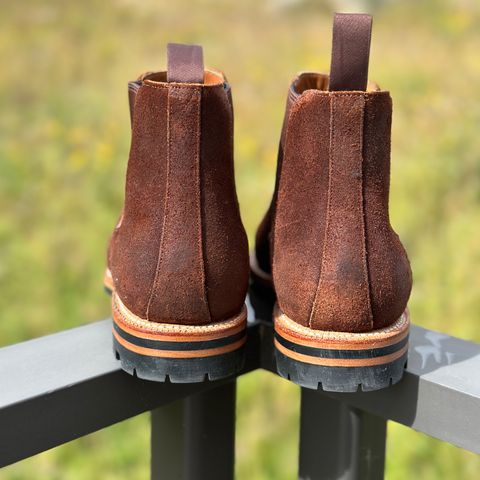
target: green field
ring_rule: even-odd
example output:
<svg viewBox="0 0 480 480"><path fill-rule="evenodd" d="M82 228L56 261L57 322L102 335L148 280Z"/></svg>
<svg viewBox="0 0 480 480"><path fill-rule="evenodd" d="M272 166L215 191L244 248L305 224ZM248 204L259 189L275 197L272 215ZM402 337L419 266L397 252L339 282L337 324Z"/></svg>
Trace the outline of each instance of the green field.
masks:
<svg viewBox="0 0 480 480"><path fill-rule="evenodd" d="M297 71L329 69L331 13L345 5L368 9L375 14L370 76L391 93L394 100L391 209L392 222L409 252L414 273L414 289L410 304L413 320L416 324L480 342L480 90L480 5L476 0L444 1L333 2L282 0L113 1L40 1L0 2L0 56L3 60L0 81L0 346L108 317L110 304L102 289L106 245L121 208L129 140L129 122L126 84L143 71L164 68L166 41L203 43L206 63L225 71L232 85L235 108L236 177L243 218L251 241L272 192L276 162L276 152L288 84ZM296 478L299 389L265 372L256 372L239 380L237 455L237 478L248 480ZM146 479L149 471L149 445L148 415L143 415L1 470L1 480L35 480ZM480 470L480 458L392 423L388 431L387 479L478 479Z"/></svg>

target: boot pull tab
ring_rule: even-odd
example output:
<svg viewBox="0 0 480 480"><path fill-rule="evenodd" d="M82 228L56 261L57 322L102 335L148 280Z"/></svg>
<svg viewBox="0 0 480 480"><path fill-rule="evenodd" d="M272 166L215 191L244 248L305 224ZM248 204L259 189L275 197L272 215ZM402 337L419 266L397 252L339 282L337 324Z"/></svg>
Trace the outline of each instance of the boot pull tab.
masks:
<svg viewBox="0 0 480 480"><path fill-rule="evenodd" d="M370 47L372 23L372 16L365 14L341 14L337 13L334 15L333 28L332 53L330 73L330 78L329 91L365 91L367 86Z"/></svg>
<svg viewBox="0 0 480 480"><path fill-rule="evenodd" d="M167 82L186 83L204 83L204 74L203 51L202 47L197 45L187 45L183 44L169 43L167 46Z"/></svg>

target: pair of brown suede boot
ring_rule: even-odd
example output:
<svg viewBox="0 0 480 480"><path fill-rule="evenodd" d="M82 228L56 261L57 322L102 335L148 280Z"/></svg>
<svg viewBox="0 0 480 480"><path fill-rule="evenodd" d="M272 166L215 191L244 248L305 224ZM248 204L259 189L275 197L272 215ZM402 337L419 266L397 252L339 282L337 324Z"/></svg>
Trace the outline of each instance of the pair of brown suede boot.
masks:
<svg viewBox="0 0 480 480"><path fill-rule="evenodd" d="M233 112L230 86L222 72L204 68L201 47L169 44L167 72L146 73L128 86L133 135L127 174L124 209L110 242L105 286L112 292L114 348L124 370L148 381L194 382L219 379L236 373L242 367L247 321L245 301L251 270L253 282L277 296L274 310L275 352L279 374L302 386L337 391L375 390L400 381L407 359L409 320L406 308L412 281L408 258L389 221L388 208L392 101L388 92L367 81L371 20L368 15L336 14L334 21L333 48L330 76L317 73L301 73L290 85L279 150L276 184L272 202L258 230L255 250L249 263L247 238L241 221L235 188L233 158Z"/></svg>

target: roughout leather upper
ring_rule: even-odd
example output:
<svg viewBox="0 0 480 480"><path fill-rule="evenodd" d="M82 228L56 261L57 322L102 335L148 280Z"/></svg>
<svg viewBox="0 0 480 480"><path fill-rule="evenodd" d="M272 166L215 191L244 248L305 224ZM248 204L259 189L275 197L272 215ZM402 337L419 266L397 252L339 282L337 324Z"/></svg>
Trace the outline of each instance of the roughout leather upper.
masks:
<svg viewBox="0 0 480 480"><path fill-rule="evenodd" d="M234 180L233 153L233 113L229 86L219 73L206 72L210 80L204 84L166 83L164 73L146 75L137 86L128 90L133 110L132 140L127 173L124 213L112 236L108 258L116 292L127 307L138 316L156 322L191 324L204 324L227 319L240 311L244 303L248 281L248 249L246 235L240 218Z"/></svg>
<svg viewBox="0 0 480 480"><path fill-rule="evenodd" d="M390 144L392 103L389 93L384 91L357 92L330 92L320 88L328 84L328 77L319 74L316 83L312 82L294 97L296 81L291 87L280 149L276 188L272 203L258 231L256 252L259 265L267 272L270 261L273 267L273 280L280 308L294 321L314 329L353 332L363 332L388 326L398 319L406 307L412 284L411 271L407 256L397 236L390 225L388 209L390 165Z"/></svg>

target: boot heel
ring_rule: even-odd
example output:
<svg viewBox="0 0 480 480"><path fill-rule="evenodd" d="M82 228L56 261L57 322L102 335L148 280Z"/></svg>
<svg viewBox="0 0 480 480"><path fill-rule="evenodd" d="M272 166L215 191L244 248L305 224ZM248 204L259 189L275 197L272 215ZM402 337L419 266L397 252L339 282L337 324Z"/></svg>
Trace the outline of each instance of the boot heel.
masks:
<svg viewBox="0 0 480 480"><path fill-rule="evenodd" d="M113 326L113 343L116 356L121 362L123 370L142 379L161 382L184 383L194 383L224 378L235 374L242 369L244 362L244 345L246 341L246 328L247 314L245 305L240 314L228 320L214 324L204 325L185 325L150 322L131 313L114 292L112 298Z"/></svg>
<svg viewBox="0 0 480 480"><path fill-rule="evenodd" d="M386 328L364 333L353 333L316 330L299 325L282 312L277 304L274 313L274 335L275 352L278 374L303 387L328 391L347 392L380 390L400 381L406 366L408 353L409 315L407 309L395 323Z"/></svg>

